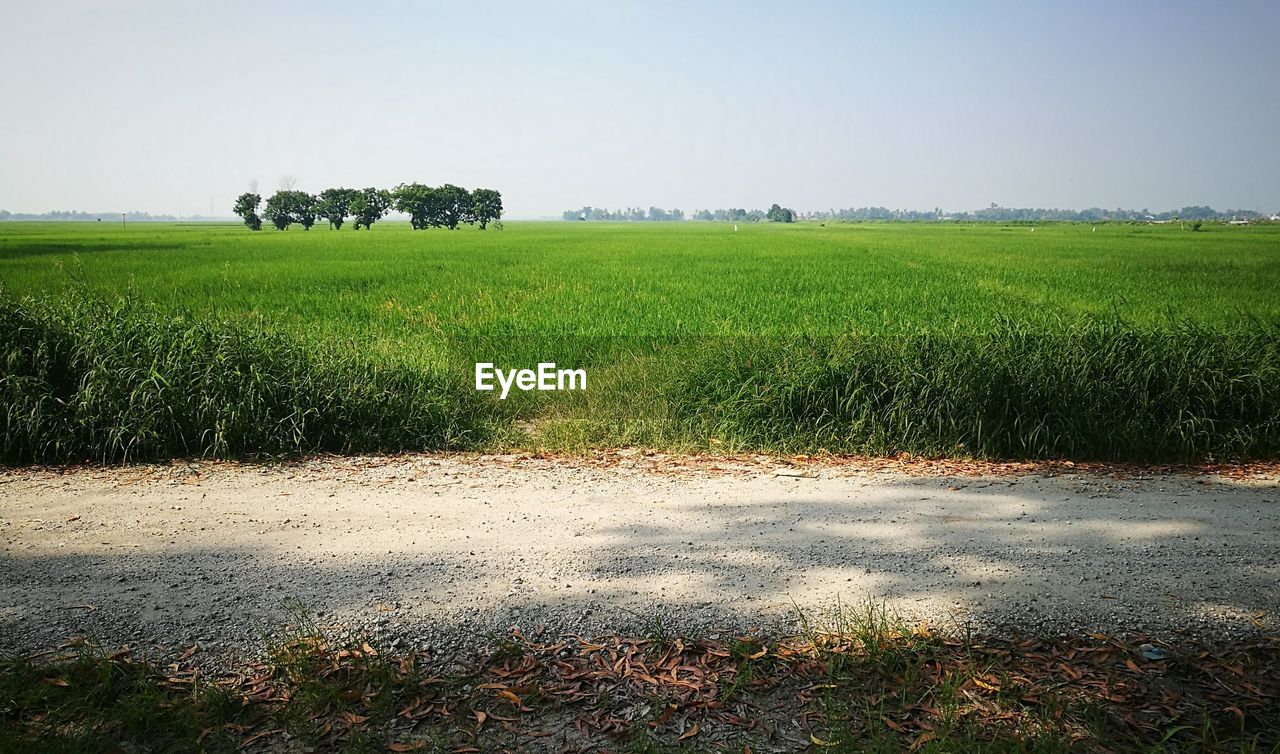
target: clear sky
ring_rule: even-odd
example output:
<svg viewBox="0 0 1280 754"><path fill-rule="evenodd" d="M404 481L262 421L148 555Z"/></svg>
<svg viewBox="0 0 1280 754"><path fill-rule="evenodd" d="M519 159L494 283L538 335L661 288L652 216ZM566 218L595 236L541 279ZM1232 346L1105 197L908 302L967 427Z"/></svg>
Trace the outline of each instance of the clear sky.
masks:
<svg viewBox="0 0 1280 754"><path fill-rule="evenodd" d="M511 218L546 216L579 206L764 207L775 201L801 210L851 206L959 210L989 206L1176 208L1188 204L1280 211L1280 4L1277 0L933 2L482 2L255 2L176 0L0 0L0 209L33 212L61 209L226 215L235 196L255 181L265 195L291 175L304 190L418 181L499 188Z"/></svg>

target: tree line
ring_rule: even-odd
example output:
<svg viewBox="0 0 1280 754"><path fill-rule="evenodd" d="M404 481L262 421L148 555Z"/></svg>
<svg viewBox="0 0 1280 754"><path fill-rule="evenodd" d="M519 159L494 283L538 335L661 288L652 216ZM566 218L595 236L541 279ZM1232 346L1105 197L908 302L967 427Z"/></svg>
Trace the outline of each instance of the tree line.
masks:
<svg viewBox="0 0 1280 754"><path fill-rule="evenodd" d="M647 213L643 208L630 208L614 211L588 206L579 209L563 211L562 218L567 221L679 221L685 219L685 213L679 209L666 210L656 207L650 207ZM691 219L709 221L755 222L763 220L788 223L793 222L798 216L794 210L782 207L775 202L768 211L739 209L699 210L693 214Z"/></svg>
<svg viewBox="0 0 1280 754"><path fill-rule="evenodd" d="M262 196L248 191L237 198L233 210L251 230L260 230L265 220L281 231L296 223L308 231L318 220L325 220L331 229L340 229L350 217L355 230L368 229L392 210L407 214L414 230L436 227L455 229L461 224L477 224L482 231L491 223L500 224L503 209L500 191L478 188L471 191L451 184L435 187L409 182L390 190L374 188L355 189L331 188L314 195L304 191L283 189L268 197L261 215Z"/></svg>
<svg viewBox="0 0 1280 754"><path fill-rule="evenodd" d="M678 209L667 210L651 206L647 211L640 207L621 209L613 211L607 209L585 206L577 210L567 210L562 213L563 220L570 221L660 221L685 220L684 211Z"/></svg>
<svg viewBox="0 0 1280 754"><path fill-rule="evenodd" d="M1255 211L1234 209L1220 211L1204 205L1187 206L1173 210L1154 212L1148 209L1103 208L1095 207L1079 210L1040 208L1010 208L993 203L989 207L973 211L945 212L938 207L931 211L913 210L893 210L883 207L836 209L806 213L804 219L860 221L918 221L999 222L1055 221L1060 222L1158 222L1206 220L1226 220L1234 218L1265 219L1265 215Z"/></svg>

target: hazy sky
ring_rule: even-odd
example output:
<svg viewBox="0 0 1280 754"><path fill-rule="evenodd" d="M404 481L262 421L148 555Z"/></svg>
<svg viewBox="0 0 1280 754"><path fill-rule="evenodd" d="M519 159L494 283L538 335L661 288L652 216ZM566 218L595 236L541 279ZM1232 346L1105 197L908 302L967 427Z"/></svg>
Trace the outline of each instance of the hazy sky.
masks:
<svg viewBox="0 0 1280 754"><path fill-rule="evenodd" d="M307 190L416 181L499 188L511 217L547 216L578 206L766 207L774 201L800 209L877 205L902 208L974 209L996 202L1005 206L1173 208L1188 204L1280 211L1280 4L1277 0L1004 2L510 2L197 2L193 0L0 0L0 207L14 212L70 209L223 215L254 178L266 195L288 174Z"/></svg>

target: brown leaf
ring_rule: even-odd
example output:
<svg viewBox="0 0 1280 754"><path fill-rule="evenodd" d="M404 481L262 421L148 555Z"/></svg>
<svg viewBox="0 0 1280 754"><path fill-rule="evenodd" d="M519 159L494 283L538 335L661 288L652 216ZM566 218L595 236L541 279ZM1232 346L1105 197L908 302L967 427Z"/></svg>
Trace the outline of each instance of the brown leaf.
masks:
<svg viewBox="0 0 1280 754"><path fill-rule="evenodd" d="M662 713L654 720L649 723L649 727L658 727L668 722L677 710L677 705L669 703Z"/></svg>
<svg viewBox="0 0 1280 754"><path fill-rule="evenodd" d="M487 713L479 710L473 710L473 714L477 722L477 727L482 726L488 717Z"/></svg>
<svg viewBox="0 0 1280 754"><path fill-rule="evenodd" d="M284 732L282 729L270 729L258 733L246 739L241 743L239 748L243 749L248 747L259 740L269 736Z"/></svg>
<svg viewBox="0 0 1280 754"><path fill-rule="evenodd" d="M910 746L908 750L913 751L917 750L926 743L936 738L936 734L932 731L926 731L916 738Z"/></svg>
<svg viewBox="0 0 1280 754"><path fill-rule="evenodd" d="M683 733L676 740L685 740L697 735L700 729L698 723L695 722Z"/></svg>
<svg viewBox="0 0 1280 754"><path fill-rule="evenodd" d="M391 743L387 745L387 749L392 752L402 753L419 750L426 747L426 742L420 741L412 744L408 744L396 742Z"/></svg>
<svg viewBox="0 0 1280 754"><path fill-rule="evenodd" d="M523 705L521 698L510 690L505 689L500 691L500 695L510 701L518 707L524 706Z"/></svg>
<svg viewBox="0 0 1280 754"><path fill-rule="evenodd" d="M45 678L44 681L49 684L54 686L63 687L68 687L69 683L65 679L59 678Z"/></svg>

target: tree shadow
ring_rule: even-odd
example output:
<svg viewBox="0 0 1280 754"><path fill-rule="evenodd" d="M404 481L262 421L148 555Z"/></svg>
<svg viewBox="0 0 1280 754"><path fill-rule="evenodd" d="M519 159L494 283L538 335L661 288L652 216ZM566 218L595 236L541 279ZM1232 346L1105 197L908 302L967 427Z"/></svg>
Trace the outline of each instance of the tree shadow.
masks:
<svg viewBox="0 0 1280 754"><path fill-rule="evenodd" d="M590 489L566 491L564 506L549 506L533 519L494 516L484 543L424 531L422 547L383 547L374 535L353 553L317 535L305 549L177 544L157 550L114 553L85 548L29 555L14 547L0 558L0 635L4 649L43 647L84 631L106 642L251 644L263 629L289 617L289 603L303 605L321 625L395 634L447 646L451 636L478 636L516 626L587 633L651 633L775 626L799 610L814 616L838 603L882 601L905 618L1019 631L1099 630L1107 633L1188 631L1202 636L1252 632L1272 625L1280 605L1280 513L1275 488L1217 482L1208 488L1190 477L1115 484L1096 477L1064 478L843 480L754 480L748 494L721 498L700 481L672 487L681 497L655 494L603 516ZM387 514L386 526L424 527ZM502 511L503 501L492 499L488 510Z"/></svg>

